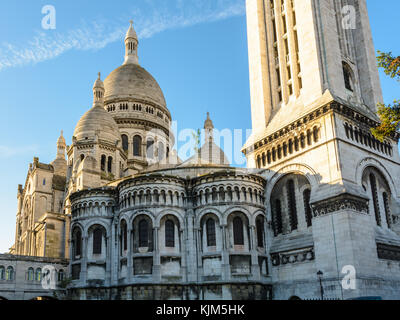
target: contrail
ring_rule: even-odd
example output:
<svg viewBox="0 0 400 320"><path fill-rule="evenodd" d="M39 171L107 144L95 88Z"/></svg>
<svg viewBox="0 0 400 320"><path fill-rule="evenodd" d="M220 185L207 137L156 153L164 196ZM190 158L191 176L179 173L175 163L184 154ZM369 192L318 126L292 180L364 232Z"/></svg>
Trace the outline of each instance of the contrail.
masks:
<svg viewBox="0 0 400 320"><path fill-rule="evenodd" d="M133 17L138 35L141 39L149 38L165 30L183 28L199 24L218 21L245 14L245 7L244 0L172 0L168 1L152 0L145 0L141 8L136 8L123 22L121 18L114 20L105 20L100 22L84 23L78 28L64 33L50 33L37 30L34 34L33 39L23 46L17 44L5 43L0 46L0 71L6 68L35 64L55 58L71 50L99 50L114 42L121 40L127 28L127 21Z"/></svg>

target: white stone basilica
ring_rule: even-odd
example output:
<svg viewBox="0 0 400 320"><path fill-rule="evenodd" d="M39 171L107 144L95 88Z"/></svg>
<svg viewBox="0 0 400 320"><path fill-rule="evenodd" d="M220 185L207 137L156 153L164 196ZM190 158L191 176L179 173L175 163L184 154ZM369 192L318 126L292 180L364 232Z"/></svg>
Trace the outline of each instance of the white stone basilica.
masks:
<svg viewBox="0 0 400 320"><path fill-rule="evenodd" d="M253 134L243 149L252 170L232 168L223 152L214 141L212 122L208 114L204 127L206 134L205 143L190 160L182 162L173 149L175 143L171 128L172 119L162 91L154 78L139 64L137 36L131 23L125 39L125 62L102 82L100 74L93 87L94 105L78 122L69 147L60 136L56 161L44 165L36 157L30 167L25 186L19 186L16 238L11 254L69 259L68 276L71 280L67 294L68 299L312 299L320 298L343 299L365 296L380 296L386 299L400 299L400 161L397 135L380 142L370 134L370 128L377 125L376 107L382 97L365 0L247 0L247 9ZM353 5L356 13L357 29L344 29L341 19L343 5ZM354 288L341 286L349 266L354 272Z"/></svg>

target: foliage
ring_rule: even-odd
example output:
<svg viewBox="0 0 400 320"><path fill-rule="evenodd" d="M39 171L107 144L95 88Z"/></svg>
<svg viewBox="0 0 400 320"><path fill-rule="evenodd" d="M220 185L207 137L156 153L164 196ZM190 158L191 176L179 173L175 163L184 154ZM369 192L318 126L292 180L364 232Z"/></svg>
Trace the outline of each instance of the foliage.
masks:
<svg viewBox="0 0 400 320"><path fill-rule="evenodd" d="M380 117L381 123L378 127L371 129L372 134L378 139L382 142L386 137L390 137L400 130L400 100L397 100L391 105L378 104L378 116ZM397 78L400 82L400 56L394 57L390 51L390 53L386 53L378 51L378 67L383 68L386 74L392 78Z"/></svg>
<svg viewBox="0 0 400 320"><path fill-rule="evenodd" d="M199 129L198 128L197 132L193 132L192 135L195 142L195 144L194 148L195 154L198 154L201 146L200 145L201 141L200 140L201 134L201 130Z"/></svg>
<svg viewBox="0 0 400 320"><path fill-rule="evenodd" d="M396 131L400 131L400 101L394 101L394 105L389 105L379 104L378 109L378 114L381 120L381 124L377 128L373 128L371 131L374 136L381 141L383 141L385 137L389 137L396 133Z"/></svg>
<svg viewBox="0 0 400 320"><path fill-rule="evenodd" d="M398 78L399 81L400 79L400 56L396 57L393 57L392 53L386 53L379 51L378 50L378 54L379 54L377 58L378 62L378 67L382 68L385 70L385 74L391 77L392 78Z"/></svg>

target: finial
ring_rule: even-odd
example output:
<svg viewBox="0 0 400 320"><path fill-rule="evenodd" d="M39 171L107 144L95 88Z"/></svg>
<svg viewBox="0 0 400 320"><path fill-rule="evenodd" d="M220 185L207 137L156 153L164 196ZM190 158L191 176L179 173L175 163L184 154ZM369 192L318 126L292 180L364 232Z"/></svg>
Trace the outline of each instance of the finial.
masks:
<svg viewBox="0 0 400 320"><path fill-rule="evenodd" d="M100 81L101 77L101 72L98 72L98 78Z"/></svg>
<svg viewBox="0 0 400 320"><path fill-rule="evenodd" d="M129 22L131 27L132 25L133 27L133 20L130 20Z"/></svg>
<svg viewBox="0 0 400 320"><path fill-rule="evenodd" d="M63 130L61 130L61 136L63 136Z"/></svg>
<svg viewBox="0 0 400 320"><path fill-rule="evenodd" d="M207 119L210 119L210 114L211 113L207 112Z"/></svg>

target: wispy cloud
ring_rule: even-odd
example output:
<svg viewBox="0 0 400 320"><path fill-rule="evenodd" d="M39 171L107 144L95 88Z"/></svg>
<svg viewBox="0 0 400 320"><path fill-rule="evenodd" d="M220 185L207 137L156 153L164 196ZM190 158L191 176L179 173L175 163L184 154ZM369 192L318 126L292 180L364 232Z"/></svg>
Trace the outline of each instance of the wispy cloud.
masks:
<svg viewBox="0 0 400 320"><path fill-rule="evenodd" d="M9 158L11 158L17 156L34 152L37 152L38 148L36 145L29 146L25 147L12 147L1 145L0 146L0 159Z"/></svg>
<svg viewBox="0 0 400 320"><path fill-rule="evenodd" d="M70 50L96 50L104 48L109 44L122 39L127 27L127 22L119 18L118 22L107 20L95 22L90 24L84 23L78 28L64 33L36 31L32 41L22 47L17 44L5 43L0 46L0 70L7 68L34 64L55 58ZM144 39L169 29L183 28L198 24L217 21L245 14L244 0L172 0L168 1L154 0L145 0L143 5L135 10L130 14L135 20L135 25L139 38Z"/></svg>

